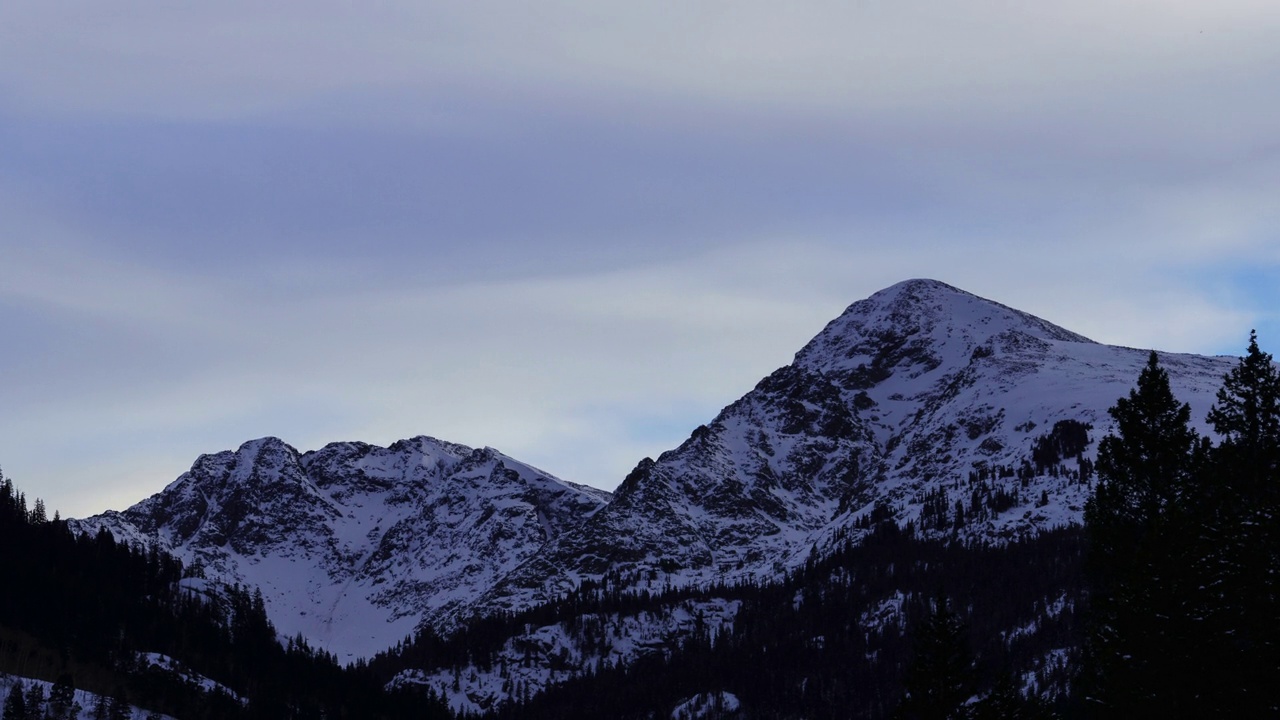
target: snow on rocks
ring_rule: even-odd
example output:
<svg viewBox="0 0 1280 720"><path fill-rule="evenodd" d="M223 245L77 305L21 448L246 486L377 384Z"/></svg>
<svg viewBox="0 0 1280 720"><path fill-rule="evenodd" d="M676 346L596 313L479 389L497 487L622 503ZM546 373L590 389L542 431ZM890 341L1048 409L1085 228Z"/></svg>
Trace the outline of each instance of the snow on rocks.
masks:
<svg viewBox="0 0 1280 720"><path fill-rule="evenodd" d="M244 705L248 701L225 685L193 671L178 660L159 653L139 653L138 660L141 665L154 667L180 677L189 684L199 688L206 693L217 691L222 693Z"/></svg>
<svg viewBox="0 0 1280 720"><path fill-rule="evenodd" d="M929 537L982 542L1004 542L1081 521L1084 503L1092 490L1090 470L1099 440L1110 428L1107 409L1132 388L1149 351L1104 345L1038 318L932 280L910 280L855 303L796 354L795 362L771 374L676 448L637 465L606 508L558 537L479 600L482 608L509 611L548 600L579 582L611 572L683 586L703 586L724 581L768 581L858 534L868 517L882 512ZM1232 359L1166 354L1161 356L1179 398L1191 403L1195 418L1203 418ZM1031 460L1061 432L1086 438L1050 463Z"/></svg>
<svg viewBox="0 0 1280 720"><path fill-rule="evenodd" d="M38 686L47 703L55 684L45 681L5 674L0 674L0 707L7 703L10 693L17 691L27 692L32 686ZM74 711L68 716L73 720L93 720L95 708L100 704L110 703L110 699L82 690L75 690L72 695L72 703L69 709ZM127 711L129 720L177 720L170 716L129 705Z"/></svg>
<svg viewBox="0 0 1280 720"><path fill-rule="evenodd" d="M419 436L385 448L359 443L334 443L314 452L301 453L274 437L247 442L237 450L199 457L192 469L160 493L123 512L111 512L71 524L91 534L104 526L124 542L154 543L182 559L199 574L260 589L270 617L283 636L302 635L313 646L329 650L345 661L371 656L411 634L422 622L445 626L473 600L533 554L549 539L603 507L608 494L572 485L490 448L476 449Z"/></svg>
<svg viewBox="0 0 1280 720"><path fill-rule="evenodd" d="M702 693L683 701L674 708L670 716L671 720L701 720L722 717L724 713L733 713L741 710L741 703L735 694L723 691L708 693Z"/></svg>
<svg viewBox="0 0 1280 720"><path fill-rule="evenodd" d="M586 614L561 623L539 627L527 626L524 631L510 638L494 656L480 663L430 671L415 670L402 673L391 684L413 684L429 686L444 698L455 711L485 712L509 701L531 697L550 687L586 673L604 668L629 665L641 656L654 653L669 654L687 640L697 636L715 637L730 628L741 606L738 600L709 599L684 601L634 615L606 614Z"/></svg>
<svg viewBox="0 0 1280 720"><path fill-rule="evenodd" d="M385 649L424 624L445 633L470 614L522 611L610 574L638 587L713 587L718 583L770 581L864 532L871 517L910 524L925 537L999 543L1081 521L1098 440L1111 429L1107 409L1132 388L1148 354L1145 350L1104 345L1025 313L933 280L909 280L853 304L783 366L670 451L639 463L612 495L568 483L489 448L475 449L426 437L400 441L387 448L347 441L302 454L274 437L252 441L235 450L204 456L164 491L128 510L71 523L89 533L104 525L125 542L156 543L215 578L259 587L276 628L351 661ZM1161 354L1176 397L1189 403L1199 427L1233 358ZM542 636L528 638L552 667L562 646L574 663L592 658ZM476 681L448 678L464 696L491 697L494 681L478 671Z"/></svg>

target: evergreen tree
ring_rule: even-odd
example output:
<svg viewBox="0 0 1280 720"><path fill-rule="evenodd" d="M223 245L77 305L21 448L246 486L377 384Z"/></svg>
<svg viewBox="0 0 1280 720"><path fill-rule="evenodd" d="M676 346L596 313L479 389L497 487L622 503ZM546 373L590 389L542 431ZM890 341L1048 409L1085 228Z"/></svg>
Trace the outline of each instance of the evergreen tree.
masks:
<svg viewBox="0 0 1280 720"><path fill-rule="evenodd" d="M91 716L93 720L110 720L108 700L105 695L97 695L93 707Z"/></svg>
<svg viewBox="0 0 1280 720"><path fill-rule="evenodd" d="M3 709L3 720L26 720L27 711L24 694L24 689L20 683L16 683L11 688Z"/></svg>
<svg viewBox="0 0 1280 720"><path fill-rule="evenodd" d="M38 683L32 683L27 690L24 702L26 706L26 716L28 720L43 720L45 716L45 697L44 686Z"/></svg>
<svg viewBox="0 0 1280 720"><path fill-rule="evenodd" d="M51 689L49 697L49 705L50 715L56 720L63 720L69 716L73 716L75 704L74 689L71 676L65 673L60 676Z"/></svg>
<svg viewBox="0 0 1280 720"><path fill-rule="evenodd" d="M1193 453L1198 441L1197 433L1190 426L1190 405L1175 400L1170 387L1167 372L1160 366L1157 354L1153 351L1139 377L1137 387L1108 410L1116 425L1116 434L1110 434L1100 442L1095 470L1100 479L1096 497L1086 510L1086 522L1122 533L1123 537L1103 538L1113 543L1097 549L1122 554L1137 541L1154 532L1176 513L1190 490Z"/></svg>
<svg viewBox="0 0 1280 720"><path fill-rule="evenodd" d="M964 705L974 692L973 661L967 638L967 628L956 613L951 610L946 597L940 593L933 604L932 610L916 634L913 645L914 654L905 681L905 695L897 713L897 717L915 720L943 720L964 716Z"/></svg>
<svg viewBox="0 0 1280 720"><path fill-rule="evenodd" d="M1265 482L1274 473L1280 449L1280 376L1270 354L1260 351L1255 331L1251 331L1247 353L1238 365L1227 373L1207 420L1222 438L1221 448L1231 454L1238 470L1247 473L1246 480L1253 484Z"/></svg>
<svg viewBox="0 0 1280 720"><path fill-rule="evenodd" d="M1095 714L1113 717L1180 715L1198 665L1188 644L1190 627L1188 600L1191 582L1186 565L1189 559L1193 500L1201 495L1196 472L1205 448L1190 425L1190 406L1177 402L1156 353L1152 352L1135 388L1108 411L1115 422L1115 431L1100 442L1096 467L1099 483L1084 512L1089 541L1088 566L1091 587L1092 625L1086 645L1086 665L1083 681Z"/></svg>
<svg viewBox="0 0 1280 720"><path fill-rule="evenodd" d="M30 516L30 522L33 524L42 524L48 522L47 511L43 499L37 497Z"/></svg>
<svg viewBox="0 0 1280 720"><path fill-rule="evenodd" d="M1260 351L1255 332L1251 332L1247 353L1227 375L1207 418L1223 441L1213 454L1213 482L1200 537L1200 551L1197 564L1204 586L1201 620L1206 630L1204 640L1205 672L1217 690L1216 710L1254 715L1280 713L1280 602L1277 598L1280 564L1280 470L1280 376L1270 354Z"/></svg>

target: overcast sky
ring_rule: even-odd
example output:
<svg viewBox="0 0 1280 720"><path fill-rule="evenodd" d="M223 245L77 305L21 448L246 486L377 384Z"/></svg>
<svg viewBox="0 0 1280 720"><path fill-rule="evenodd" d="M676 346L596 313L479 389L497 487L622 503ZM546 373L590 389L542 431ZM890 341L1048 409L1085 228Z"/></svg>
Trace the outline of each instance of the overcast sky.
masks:
<svg viewBox="0 0 1280 720"><path fill-rule="evenodd" d="M72 517L127 506L159 490L204 454L272 434L305 451L339 439L383 443L420 434L497 449L570 480L612 489L640 458L670 448L780 365L849 304L899 280L928 276L1030 312L1103 342L1199 353L1240 353L1255 326L1265 349L1280 349L1280 8L1274 0L1088 0L1065 3L869 1L815 2L421 2L61 2L5 0L0 18L0 466L22 489Z"/></svg>

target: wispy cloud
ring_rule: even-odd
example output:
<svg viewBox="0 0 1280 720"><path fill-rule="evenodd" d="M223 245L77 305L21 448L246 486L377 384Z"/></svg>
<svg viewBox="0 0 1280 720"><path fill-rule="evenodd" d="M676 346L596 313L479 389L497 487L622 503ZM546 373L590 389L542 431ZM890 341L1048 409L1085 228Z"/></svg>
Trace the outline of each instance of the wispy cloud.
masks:
<svg viewBox="0 0 1280 720"><path fill-rule="evenodd" d="M8 2L0 10L0 319L7 337L0 364L0 464L56 506L79 515L157 490L199 454L272 433L307 449L338 438L386 442L419 432L502 449L570 479L612 487L639 458L670 447L780 364L849 303L905 277L933 276L1108 342L1195 352L1236 351L1250 326L1280 338L1276 307L1280 97L1274 91L1280 11L1271 2L1092 2L1011 7L1008 3L491 3L243 3L179 6L129 0L114 4Z"/></svg>

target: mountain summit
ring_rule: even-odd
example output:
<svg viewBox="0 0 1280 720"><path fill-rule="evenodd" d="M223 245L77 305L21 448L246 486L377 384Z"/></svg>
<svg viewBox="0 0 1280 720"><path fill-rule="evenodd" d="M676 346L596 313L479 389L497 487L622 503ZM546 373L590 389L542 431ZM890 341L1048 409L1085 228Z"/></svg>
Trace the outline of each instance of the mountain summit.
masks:
<svg viewBox="0 0 1280 720"><path fill-rule="evenodd" d="M989 345L999 337L1007 342L1020 336L1043 342L1094 343L1089 339L1031 315L979 297L935 280L915 279L896 284L850 306L796 355L796 364L829 372L861 373L853 382L872 384L882 381L905 363L903 370L936 368L949 360L966 360L976 348Z"/></svg>
<svg viewBox="0 0 1280 720"><path fill-rule="evenodd" d="M640 463L618 489L611 505L558 537L483 599L493 608L514 608L545 599L607 570L642 583L703 583L774 577L852 535L874 513L887 514L936 534L996 542L1081 520L1095 440L1108 430L1107 409L1131 388L1149 351L1103 345L1039 318L933 280L909 280L855 303L798 352L793 363L772 373L677 448ZM1162 358L1178 393L1202 418L1231 359L1166 354Z"/></svg>
<svg viewBox="0 0 1280 720"><path fill-rule="evenodd" d="M418 625L452 615L537 551L545 542L599 510L609 499L608 493L567 483L490 448L476 449L427 437L415 437L384 448L357 442L332 443L317 451L302 453L275 437L246 442L237 450L201 456L188 471L160 493L123 512L112 512L74 523L91 532L103 525L124 541L154 542L214 578L260 587L273 622L288 636L300 633L311 642L348 658L367 657L412 633Z"/></svg>
<svg viewBox="0 0 1280 720"><path fill-rule="evenodd" d="M204 456L166 490L128 510L79 521L85 530L104 525L124 539L157 543L212 575L261 587L269 610L280 628L344 655L365 656L391 645L421 624L444 630L472 614L527 609L590 580L639 589L775 578L864 531L872 517L909 523L925 535L997 543L1080 520L1097 442L1110 426L1106 410L1132 387L1149 351L1103 345L1028 314L932 280L909 280L853 304L780 368L673 449L638 464L613 494L576 486L489 449L474 449L421 436L382 448L360 443L337 443L303 454L274 438L251 441L237 450ZM1202 419L1233 359L1162 354L1175 392Z"/></svg>

